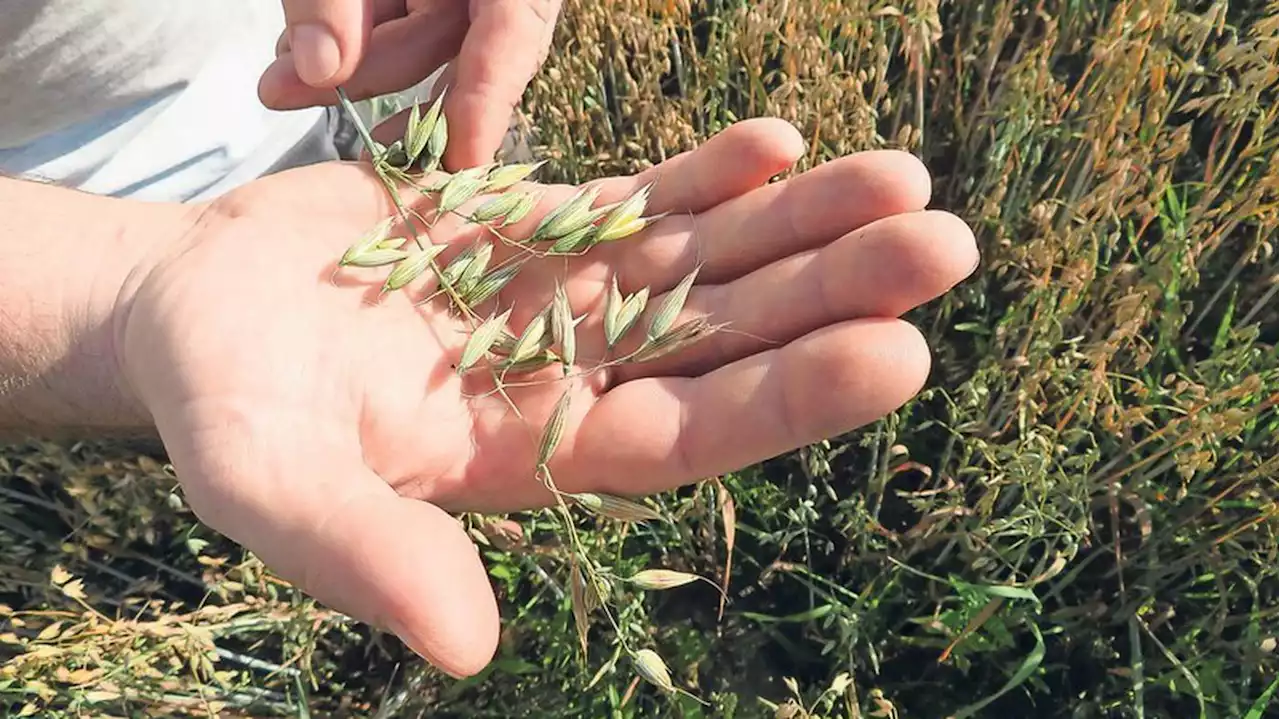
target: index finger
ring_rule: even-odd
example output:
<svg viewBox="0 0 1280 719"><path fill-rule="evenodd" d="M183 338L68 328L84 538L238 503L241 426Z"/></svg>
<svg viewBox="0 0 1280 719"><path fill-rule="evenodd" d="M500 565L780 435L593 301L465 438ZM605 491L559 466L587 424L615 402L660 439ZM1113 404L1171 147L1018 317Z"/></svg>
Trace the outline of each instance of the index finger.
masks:
<svg viewBox="0 0 1280 719"><path fill-rule="evenodd" d="M445 165L452 169L476 166L492 160L508 129L512 112L543 60L551 42L554 24L560 9L561 0L471 0L471 24L454 64L456 85L450 88L445 100L445 113L451 127L466 129L457 131L445 155Z"/></svg>

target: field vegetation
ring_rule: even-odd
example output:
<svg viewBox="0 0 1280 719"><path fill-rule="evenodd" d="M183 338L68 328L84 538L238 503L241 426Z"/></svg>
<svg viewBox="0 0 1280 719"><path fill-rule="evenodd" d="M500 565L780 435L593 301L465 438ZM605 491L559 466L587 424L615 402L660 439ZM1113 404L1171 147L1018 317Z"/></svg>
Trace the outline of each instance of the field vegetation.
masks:
<svg viewBox="0 0 1280 719"><path fill-rule="evenodd" d="M618 556L620 572L658 565L711 578L664 592L634 592L622 606L621 620L650 628L679 686L706 704L640 682L604 641L581 656L556 538L544 514L467 518L485 554L505 617L500 654L485 673L460 683L433 672L394 640L318 606L266 571L254 557L197 523L156 446L115 443L31 443L0 449L0 700L5 716L578 717L956 717L1252 719L1276 714L1278 593L1277 302L1277 52L1280 46L1276 3L1151 0L756 0L565 0L552 54L530 87L522 113L545 178L575 182L637 170L688 149L736 120L771 114L793 122L809 143L798 171L861 149L902 148L921 156L935 177L931 206L957 213L974 227L984 260L961 287L911 315L927 335L936 360L925 392L893 415L848 435L655 499L678 522L629 528L603 522L582 541Z"/></svg>

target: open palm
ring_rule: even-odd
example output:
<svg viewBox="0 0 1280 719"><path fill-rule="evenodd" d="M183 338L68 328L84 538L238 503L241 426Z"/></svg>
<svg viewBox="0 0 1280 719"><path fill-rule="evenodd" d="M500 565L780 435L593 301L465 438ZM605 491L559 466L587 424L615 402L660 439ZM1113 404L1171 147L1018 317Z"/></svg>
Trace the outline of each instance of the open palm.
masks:
<svg viewBox="0 0 1280 719"><path fill-rule="evenodd" d="M545 505L550 498L534 476L537 434L564 388L563 382L510 388L523 420L497 395L453 370L467 337L461 320L413 290L378 295L386 270L334 270L335 258L393 209L367 167L335 162L263 178L208 206L191 234L137 273L118 338L126 374L155 421L193 508L205 522L258 554L269 566L329 606L390 630L443 670L462 676L481 670L497 647L498 611L479 556L450 511L506 511ZM695 266L702 265L684 314L706 316L729 327L682 352L648 363L621 366L575 379L566 435L550 466L560 489L640 496L736 469L865 424L900 406L921 388L930 358L919 332L896 317L948 290L976 267L976 248L968 228L951 214L926 211L930 180L918 161L903 153L877 152L842 158L780 183L765 183L796 160L804 145L790 125L769 119L739 123L702 146L644 173L600 181L600 202L617 201L653 181L650 211L671 213L639 235L594 249L582 258L535 259L481 313L513 308L510 325L516 333L550 301L555 280L563 281L579 324L584 369L604 354L600 317L604 291L615 272L624 293L650 287L652 307ZM519 238L576 189L555 185L529 217L506 230ZM478 231L442 220L430 239L464 247Z"/></svg>

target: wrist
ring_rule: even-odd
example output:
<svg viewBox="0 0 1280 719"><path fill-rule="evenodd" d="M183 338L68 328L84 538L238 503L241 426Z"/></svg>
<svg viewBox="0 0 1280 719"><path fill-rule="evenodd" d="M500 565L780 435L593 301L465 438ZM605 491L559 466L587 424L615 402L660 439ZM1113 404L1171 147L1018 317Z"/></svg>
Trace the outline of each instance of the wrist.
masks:
<svg viewBox="0 0 1280 719"><path fill-rule="evenodd" d="M25 435L57 436L91 432L98 436L152 434L151 417L128 381L117 339L135 292L159 256L186 236L203 206L143 202L96 196L53 186L13 180L0 180L0 249L6 254L6 268L0 270L0 306L13 309L0 316L0 429Z"/></svg>

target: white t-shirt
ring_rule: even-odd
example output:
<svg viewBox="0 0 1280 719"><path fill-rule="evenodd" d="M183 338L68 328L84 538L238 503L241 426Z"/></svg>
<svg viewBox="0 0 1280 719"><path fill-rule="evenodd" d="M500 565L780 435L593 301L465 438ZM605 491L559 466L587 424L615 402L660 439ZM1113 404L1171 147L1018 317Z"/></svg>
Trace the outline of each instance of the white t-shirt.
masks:
<svg viewBox="0 0 1280 719"><path fill-rule="evenodd" d="M256 97L261 72L274 60L274 46L285 24L279 0L0 0L0 174L49 180L97 194L157 200L184 201L209 199L260 175L291 154L304 139L332 120L322 108L284 112L268 110Z"/></svg>

